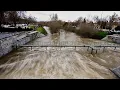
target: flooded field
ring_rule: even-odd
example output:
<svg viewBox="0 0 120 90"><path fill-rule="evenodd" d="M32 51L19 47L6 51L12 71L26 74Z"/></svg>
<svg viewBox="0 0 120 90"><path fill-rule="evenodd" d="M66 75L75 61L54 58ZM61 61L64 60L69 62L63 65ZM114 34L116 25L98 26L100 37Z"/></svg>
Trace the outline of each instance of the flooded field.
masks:
<svg viewBox="0 0 120 90"><path fill-rule="evenodd" d="M111 79L118 78L108 69L113 68L114 68L120 65L120 51L118 48L115 52L113 48L107 48L103 53L101 49L97 54L90 54L88 50L87 52L87 48L77 47L75 51L74 47L64 47L60 48L56 47L52 48L53 47L48 47L47 49L44 47L33 47L32 49L30 48L21 48L15 51L0 59L0 78L5 79L50 79ZM89 44L96 43L103 44L103 46L106 42L104 41L82 38L73 33L67 32L63 32L62 30L62 32L55 34L51 35L49 32L49 35L45 37L39 38L28 44L33 45L37 45L41 43L48 42L53 42L58 43L63 41L76 42L78 43L76 44Z"/></svg>

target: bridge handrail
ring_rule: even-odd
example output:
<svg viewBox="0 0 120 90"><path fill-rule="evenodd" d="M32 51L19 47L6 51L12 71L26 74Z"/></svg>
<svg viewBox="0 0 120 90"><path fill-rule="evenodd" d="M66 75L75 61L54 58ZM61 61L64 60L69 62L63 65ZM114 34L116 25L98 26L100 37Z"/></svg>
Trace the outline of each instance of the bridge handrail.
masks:
<svg viewBox="0 0 120 90"><path fill-rule="evenodd" d="M89 45L81 45L73 46L69 46L65 45L67 46L63 45L56 45L52 46L54 45L49 46L47 45L48 46L44 45L45 46L41 45L22 45L19 47L120 47L120 45L118 46L106 45L99 45L95 46L91 45L93 46Z"/></svg>

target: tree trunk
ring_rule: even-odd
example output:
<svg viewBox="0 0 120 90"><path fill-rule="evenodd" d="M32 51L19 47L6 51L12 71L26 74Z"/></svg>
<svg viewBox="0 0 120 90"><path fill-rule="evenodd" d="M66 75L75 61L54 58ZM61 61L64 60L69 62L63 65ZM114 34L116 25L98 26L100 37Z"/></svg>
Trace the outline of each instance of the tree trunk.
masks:
<svg viewBox="0 0 120 90"><path fill-rule="evenodd" d="M4 11L1 11L0 14L0 28L1 26L4 21Z"/></svg>
<svg viewBox="0 0 120 90"><path fill-rule="evenodd" d="M0 29L1 27L1 19L0 21Z"/></svg>
<svg viewBox="0 0 120 90"><path fill-rule="evenodd" d="M16 22L14 22L14 26L16 27Z"/></svg>
<svg viewBox="0 0 120 90"><path fill-rule="evenodd" d="M16 19L14 19L14 23L13 21L15 28L16 26Z"/></svg>

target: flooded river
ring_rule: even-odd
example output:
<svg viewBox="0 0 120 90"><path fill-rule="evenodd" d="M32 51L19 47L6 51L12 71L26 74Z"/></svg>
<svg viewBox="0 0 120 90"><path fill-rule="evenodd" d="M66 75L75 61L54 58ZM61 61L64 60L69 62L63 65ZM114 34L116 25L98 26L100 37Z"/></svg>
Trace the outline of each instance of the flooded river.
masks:
<svg viewBox="0 0 120 90"><path fill-rule="evenodd" d="M113 68L114 68L120 65L120 51L118 48L115 52L113 49L114 48L107 48L103 53L101 49L97 54L90 54L90 53L88 50L87 52L87 48L77 47L75 51L74 47L70 48L71 47L61 47L63 48L55 47L53 48L48 46L47 51L45 47L33 47L32 49L30 48L21 48L17 50L12 52L6 56L0 59L0 78L5 79L111 79L118 78L108 69ZM78 43L76 44L89 44L96 43L103 44L103 45L107 42L103 41L90 39L80 38L81 37L76 35L76 34L68 32L59 32L61 33L51 35L49 32L49 35L45 37L39 38L29 43L30 45L46 44L43 42L49 42L54 43L52 42L58 43L63 41L76 42Z"/></svg>

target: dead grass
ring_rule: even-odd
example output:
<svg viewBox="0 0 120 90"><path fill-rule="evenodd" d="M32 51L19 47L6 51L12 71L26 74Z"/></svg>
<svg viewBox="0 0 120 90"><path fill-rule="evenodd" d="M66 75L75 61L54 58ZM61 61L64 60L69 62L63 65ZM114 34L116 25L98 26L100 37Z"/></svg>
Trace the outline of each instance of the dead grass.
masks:
<svg viewBox="0 0 120 90"><path fill-rule="evenodd" d="M48 25L50 28L51 33L54 34L52 33L57 33L62 27L61 23L57 21L54 21L52 22Z"/></svg>

